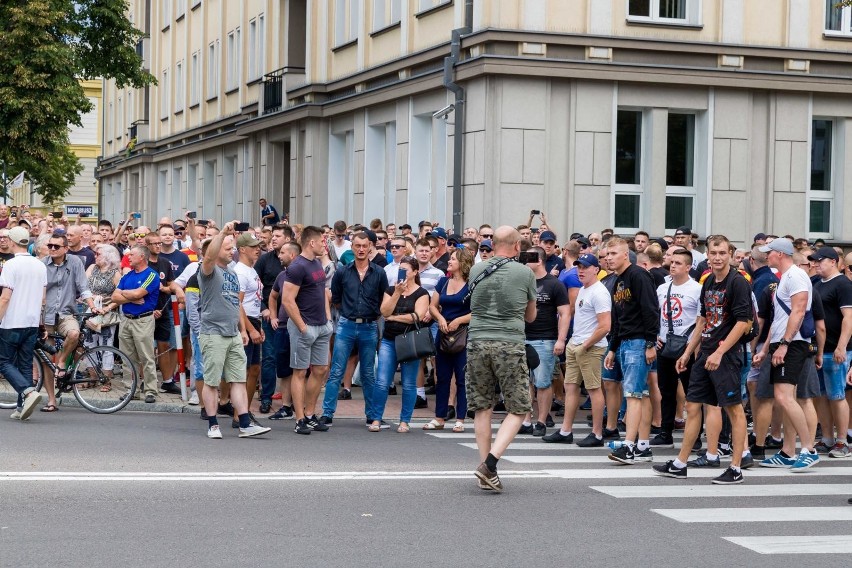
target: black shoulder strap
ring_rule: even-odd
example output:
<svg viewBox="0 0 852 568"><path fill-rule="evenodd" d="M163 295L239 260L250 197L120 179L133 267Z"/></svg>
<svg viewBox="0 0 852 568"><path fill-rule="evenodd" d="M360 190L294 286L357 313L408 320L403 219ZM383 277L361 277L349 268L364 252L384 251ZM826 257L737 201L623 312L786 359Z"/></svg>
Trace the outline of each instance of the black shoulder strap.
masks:
<svg viewBox="0 0 852 568"><path fill-rule="evenodd" d="M463 301L467 301L471 296L474 289L481 281L491 275L498 269L512 260L509 258L503 258L488 267L476 277L473 281L469 283L469 289Z"/></svg>
<svg viewBox="0 0 852 568"><path fill-rule="evenodd" d="M674 282L670 282L666 295L666 313L668 325L668 334L674 334L672 318L671 301L671 289Z"/></svg>

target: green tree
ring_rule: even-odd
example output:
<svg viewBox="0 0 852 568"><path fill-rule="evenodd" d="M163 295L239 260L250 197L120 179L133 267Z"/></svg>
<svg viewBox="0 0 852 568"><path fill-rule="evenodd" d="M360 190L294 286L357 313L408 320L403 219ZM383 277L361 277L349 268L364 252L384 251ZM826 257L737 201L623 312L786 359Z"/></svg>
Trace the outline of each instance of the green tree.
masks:
<svg viewBox="0 0 852 568"><path fill-rule="evenodd" d="M67 194L82 166L69 148L69 126L81 124L81 116L93 109L78 80L100 78L115 79L118 87L142 87L156 82L153 77L142 69L142 59L135 52L136 43L144 35L127 19L128 5L126 0L0 0L0 157L11 176L23 169L47 203L59 201Z"/></svg>

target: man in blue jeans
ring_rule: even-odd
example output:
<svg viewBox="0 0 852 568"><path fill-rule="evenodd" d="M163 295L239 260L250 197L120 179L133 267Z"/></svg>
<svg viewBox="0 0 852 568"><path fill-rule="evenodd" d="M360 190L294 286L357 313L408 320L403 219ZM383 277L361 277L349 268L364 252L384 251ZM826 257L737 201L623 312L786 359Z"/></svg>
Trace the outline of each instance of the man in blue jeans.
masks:
<svg viewBox="0 0 852 568"><path fill-rule="evenodd" d="M33 386L33 353L40 323L41 309L44 303L47 274L46 265L26 252L30 234L23 227L15 227L8 231L14 257L6 262L0 275L0 285L3 289L0 297L0 371L18 394L17 409L11 414L12 419L27 420L43 399Z"/></svg>
<svg viewBox="0 0 852 568"><path fill-rule="evenodd" d="M375 383L375 360L378 337L377 320L380 314L381 304L388 286L387 276L383 268L369 261L371 242L367 234L361 231L353 237L352 246L356 261L336 271L331 283L332 303L340 308L340 315L335 338L330 375L326 385L323 406L323 414L319 420L321 424L331 425L337 404L339 387L345 373L347 361L353 350L357 347L359 356L362 389L364 397L367 424L382 417L373 415L372 391Z"/></svg>
<svg viewBox="0 0 852 568"><path fill-rule="evenodd" d="M611 460L626 465L632 465L635 459L653 461L650 446L650 432L652 411L647 380L648 373L656 358L656 339L659 333L659 311L654 282L649 272L630 263L627 243L622 238L609 239L606 255L611 269L617 274L612 295L612 310L611 343L603 365L608 369L612 370L617 362L621 369L623 391L627 402L625 444L608 455ZM638 435L638 448L634 443Z"/></svg>

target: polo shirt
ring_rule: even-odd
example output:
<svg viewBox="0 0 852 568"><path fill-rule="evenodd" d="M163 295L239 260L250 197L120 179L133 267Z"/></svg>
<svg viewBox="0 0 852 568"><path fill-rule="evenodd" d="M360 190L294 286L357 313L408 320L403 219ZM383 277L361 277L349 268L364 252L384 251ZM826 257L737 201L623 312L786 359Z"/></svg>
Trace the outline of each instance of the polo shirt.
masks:
<svg viewBox="0 0 852 568"><path fill-rule="evenodd" d="M159 297L160 279L156 272L149 267L139 272L132 270L123 276L116 287L121 290L133 290L141 288L145 288L148 293L143 299L144 304L127 303L122 306L123 313L126 315L136 316L143 313L154 311Z"/></svg>

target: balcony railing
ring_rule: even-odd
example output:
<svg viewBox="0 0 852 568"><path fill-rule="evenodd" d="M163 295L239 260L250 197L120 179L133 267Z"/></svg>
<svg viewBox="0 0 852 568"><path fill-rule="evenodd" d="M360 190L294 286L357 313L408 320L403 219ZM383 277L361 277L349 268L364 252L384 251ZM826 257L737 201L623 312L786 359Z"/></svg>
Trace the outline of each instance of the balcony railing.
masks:
<svg viewBox="0 0 852 568"><path fill-rule="evenodd" d="M262 80L262 92L263 96L262 105L262 113L265 114L277 112L283 109L285 105L285 97L288 85L287 82L288 76L304 77L304 67L294 67L290 66L281 68L265 75Z"/></svg>

